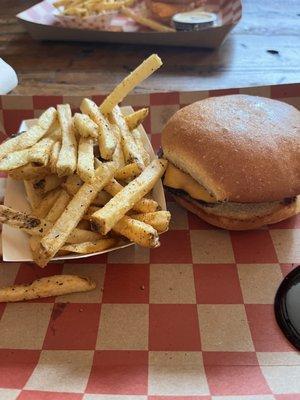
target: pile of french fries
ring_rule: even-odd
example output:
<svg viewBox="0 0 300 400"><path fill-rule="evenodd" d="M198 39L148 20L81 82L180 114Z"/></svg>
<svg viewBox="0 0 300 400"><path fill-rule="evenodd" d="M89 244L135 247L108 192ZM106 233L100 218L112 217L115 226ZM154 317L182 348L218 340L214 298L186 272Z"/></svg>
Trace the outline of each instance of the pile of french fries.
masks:
<svg viewBox="0 0 300 400"><path fill-rule="evenodd" d="M125 240L147 247L159 247L159 233L166 231L169 225L170 213L160 209L158 204L151 196L151 191L166 169L167 160L155 158L152 162L144 146L141 134L137 128L148 114L148 109L142 109L125 116L118 105L134 87L149 76L163 64L157 55L152 55L139 66L114 89L99 106L87 98L83 99L80 107L81 113L72 114L70 106L66 104L51 107L42 113L36 125L6 141L0 145L0 171L7 172L10 177L24 182L27 199L31 208L30 214L25 213L0 205L0 221L28 233L33 259L39 267L44 267L53 257L70 253L89 254L102 251L117 246Z"/></svg>
<svg viewBox="0 0 300 400"><path fill-rule="evenodd" d="M135 0L58 0L52 4L57 8L61 8L64 15L74 15L84 17L103 12L112 11L117 11L124 7L132 6L135 2Z"/></svg>

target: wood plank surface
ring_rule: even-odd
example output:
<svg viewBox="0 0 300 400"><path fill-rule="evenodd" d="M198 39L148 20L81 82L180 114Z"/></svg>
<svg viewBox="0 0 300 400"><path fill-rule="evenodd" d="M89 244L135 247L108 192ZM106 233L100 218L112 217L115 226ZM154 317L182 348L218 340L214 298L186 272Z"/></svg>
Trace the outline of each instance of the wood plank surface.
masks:
<svg viewBox="0 0 300 400"><path fill-rule="evenodd" d="M0 56L16 69L20 82L12 94L52 94L81 95L102 94L106 93L143 59L153 52L157 52L164 61L164 67L152 77L137 88L136 92L145 93L152 91L183 91L289 83L300 82L300 0L243 0L243 18L219 49L213 51L197 49L113 44L42 42L33 41L15 18L15 14L33 5L37 1L27 0L1 0L0 19Z"/></svg>

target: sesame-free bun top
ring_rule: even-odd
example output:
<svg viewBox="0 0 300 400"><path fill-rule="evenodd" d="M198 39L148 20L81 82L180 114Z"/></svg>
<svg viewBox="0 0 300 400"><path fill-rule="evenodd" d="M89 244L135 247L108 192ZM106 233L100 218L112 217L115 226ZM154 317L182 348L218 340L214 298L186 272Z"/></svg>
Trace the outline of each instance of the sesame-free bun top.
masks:
<svg viewBox="0 0 300 400"><path fill-rule="evenodd" d="M162 146L165 157L180 169L189 174L215 196L217 200L239 202L263 202L279 200L300 194L300 112L294 107L283 102L255 96L243 95L229 95L209 98L199 101L181 109L173 115L164 128L162 134Z"/></svg>

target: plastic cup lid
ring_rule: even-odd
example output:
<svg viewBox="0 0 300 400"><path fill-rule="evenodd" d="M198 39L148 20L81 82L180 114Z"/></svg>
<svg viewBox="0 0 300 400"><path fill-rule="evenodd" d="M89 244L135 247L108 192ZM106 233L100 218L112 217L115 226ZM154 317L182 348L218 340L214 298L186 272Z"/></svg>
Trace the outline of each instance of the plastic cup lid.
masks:
<svg viewBox="0 0 300 400"><path fill-rule="evenodd" d="M217 18L216 14L208 12L194 10L192 11L180 13L175 14L172 18L174 22L189 24L202 24L213 23Z"/></svg>

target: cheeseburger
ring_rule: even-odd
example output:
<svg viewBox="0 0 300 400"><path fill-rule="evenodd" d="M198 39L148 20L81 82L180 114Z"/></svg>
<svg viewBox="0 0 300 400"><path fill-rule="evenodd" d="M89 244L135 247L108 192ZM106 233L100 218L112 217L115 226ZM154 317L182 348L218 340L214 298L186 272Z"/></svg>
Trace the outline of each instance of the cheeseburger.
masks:
<svg viewBox="0 0 300 400"><path fill-rule="evenodd" d="M225 229L240 230L252 229L284 220L298 213L300 208L300 112L291 105L278 101L254 96L242 95L228 95L199 101L181 109L168 121L162 132L162 148L164 157L170 161L164 177L164 186L174 197L179 204L211 224Z"/></svg>

